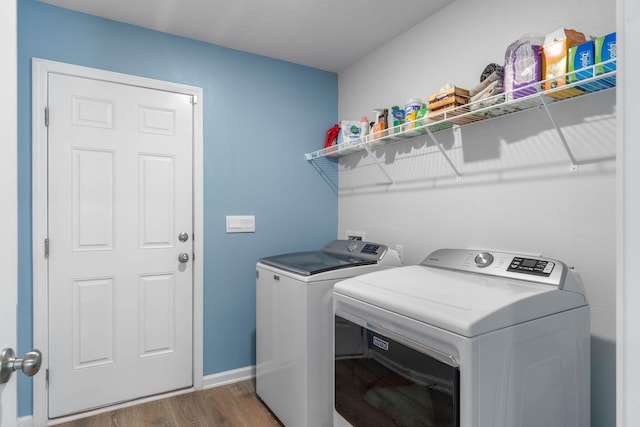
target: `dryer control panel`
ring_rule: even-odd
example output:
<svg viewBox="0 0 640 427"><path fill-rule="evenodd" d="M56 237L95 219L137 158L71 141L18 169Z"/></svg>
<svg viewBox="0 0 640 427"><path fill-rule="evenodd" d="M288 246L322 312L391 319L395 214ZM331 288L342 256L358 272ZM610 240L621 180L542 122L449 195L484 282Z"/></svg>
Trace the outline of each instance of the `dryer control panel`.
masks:
<svg viewBox="0 0 640 427"><path fill-rule="evenodd" d="M555 267L555 263L551 261L539 259L530 258L514 257L507 270L511 271L548 277Z"/></svg>
<svg viewBox="0 0 640 427"><path fill-rule="evenodd" d="M463 249L441 249L435 251L422 261L421 265L427 266L494 276L531 281L563 288L568 266L560 261L542 257L494 251L482 251Z"/></svg>

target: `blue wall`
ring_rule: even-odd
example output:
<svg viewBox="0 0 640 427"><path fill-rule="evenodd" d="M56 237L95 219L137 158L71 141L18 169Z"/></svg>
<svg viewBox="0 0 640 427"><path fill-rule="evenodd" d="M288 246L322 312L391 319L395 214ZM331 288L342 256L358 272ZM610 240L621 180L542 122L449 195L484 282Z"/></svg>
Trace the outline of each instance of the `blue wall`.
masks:
<svg viewBox="0 0 640 427"><path fill-rule="evenodd" d="M337 236L337 194L304 159L303 153L322 148L325 130L337 121L338 90L336 74L195 41L58 8L32 0L18 0L18 91L19 138L18 157L19 189L19 290L18 347L20 355L32 347L33 314L32 310L31 211L31 59L35 57L202 87L204 94L204 375L211 374L255 364L255 264L258 258L276 253L316 249ZM225 234L225 214L252 214L256 216L256 234ZM32 381L19 375L19 416L32 414Z"/></svg>

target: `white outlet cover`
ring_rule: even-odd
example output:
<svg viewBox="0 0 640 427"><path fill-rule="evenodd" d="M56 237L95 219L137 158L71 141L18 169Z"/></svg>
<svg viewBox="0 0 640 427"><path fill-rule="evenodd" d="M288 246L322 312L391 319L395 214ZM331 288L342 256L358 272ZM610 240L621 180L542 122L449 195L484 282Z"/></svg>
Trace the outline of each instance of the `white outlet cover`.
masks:
<svg viewBox="0 0 640 427"><path fill-rule="evenodd" d="M345 239L350 240L361 240L366 241L366 232L362 231L350 230L346 230L345 235Z"/></svg>

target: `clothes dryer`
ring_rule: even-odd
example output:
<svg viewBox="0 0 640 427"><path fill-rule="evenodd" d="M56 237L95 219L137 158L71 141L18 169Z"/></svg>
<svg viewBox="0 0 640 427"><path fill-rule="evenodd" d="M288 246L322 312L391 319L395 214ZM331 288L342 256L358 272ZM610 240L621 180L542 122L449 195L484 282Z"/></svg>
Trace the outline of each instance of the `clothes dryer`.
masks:
<svg viewBox="0 0 640 427"><path fill-rule="evenodd" d="M446 249L433 252L421 264L363 275L337 283L334 288L334 426L357 426L518 427L588 427L590 423L590 312L583 285L578 274L560 261L548 258L501 252Z"/></svg>
<svg viewBox="0 0 640 427"><path fill-rule="evenodd" d="M332 426L332 391L333 385L332 368L332 331L333 325L332 302L332 289L336 282L362 274L401 265L398 254L383 244L353 240L334 240L318 251L290 253L263 258L257 263L256 298L256 390L259 397L287 427Z"/></svg>

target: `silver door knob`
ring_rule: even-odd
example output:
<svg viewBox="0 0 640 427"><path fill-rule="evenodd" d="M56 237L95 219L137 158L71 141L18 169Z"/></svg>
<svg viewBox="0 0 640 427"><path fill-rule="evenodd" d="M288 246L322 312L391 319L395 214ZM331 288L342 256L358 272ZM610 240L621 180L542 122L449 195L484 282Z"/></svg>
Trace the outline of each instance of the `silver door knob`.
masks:
<svg viewBox="0 0 640 427"><path fill-rule="evenodd" d="M183 232L179 234L178 238L180 242L186 242L188 240L189 236L189 234L185 232Z"/></svg>
<svg viewBox="0 0 640 427"><path fill-rule="evenodd" d="M180 263L185 263L189 261L189 255L186 253L181 253L180 255L179 253L178 259Z"/></svg>
<svg viewBox="0 0 640 427"><path fill-rule="evenodd" d="M38 372L41 366L42 358L41 352L37 349L27 352L23 358L19 359L15 357L15 351L11 348L4 348L0 353L0 384L8 382L13 372L21 369L23 373L28 376L33 376Z"/></svg>

